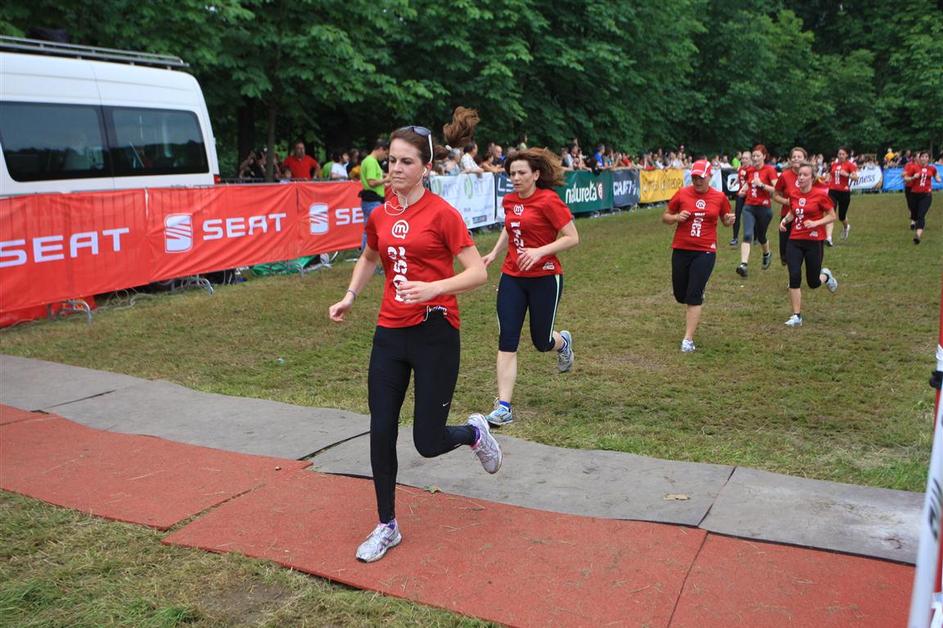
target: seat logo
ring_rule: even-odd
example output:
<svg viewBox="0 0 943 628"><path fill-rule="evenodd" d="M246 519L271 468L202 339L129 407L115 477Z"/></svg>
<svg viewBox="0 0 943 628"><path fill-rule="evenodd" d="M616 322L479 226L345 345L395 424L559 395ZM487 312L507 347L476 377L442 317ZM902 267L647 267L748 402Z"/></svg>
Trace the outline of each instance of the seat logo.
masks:
<svg viewBox="0 0 943 628"><path fill-rule="evenodd" d="M188 214L172 214L165 217L164 225L165 245L165 252L170 253L180 253L188 251L192 249L193 241L193 232L192 215Z"/></svg>
<svg viewBox="0 0 943 628"><path fill-rule="evenodd" d="M323 203L314 203L309 206L310 234L317 235L327 233L329 228L328 205Z"/></svg>

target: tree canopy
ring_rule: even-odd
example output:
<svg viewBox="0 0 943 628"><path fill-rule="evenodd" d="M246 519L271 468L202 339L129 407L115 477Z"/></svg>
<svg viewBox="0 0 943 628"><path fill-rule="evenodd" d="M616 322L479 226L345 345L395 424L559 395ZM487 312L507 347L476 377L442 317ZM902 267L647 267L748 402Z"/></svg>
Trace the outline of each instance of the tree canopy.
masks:
<svg viewBox="0 0 943 628"><path fill-rule="evenodd" d="M414 122L438 130L457 104L478 108L482 117L478 138L560 147L575 136L585 143L607 143L630 152L683 143L693 152L734 151L760 141L781 152L796 144L827 154L843 143L861 152L883 151L886 146L941 149L943 120L936 107L943 99L943 10L932 0L890 4L874 0L784 2L780 0L662 0L655 2L560 0L551 4L534 0L350 0L340 3L323 0L100 0L95 3L14 0L0 6L0 34L27 36L35 27L66 30L72 43L174 54L186 60L204 88L225 175L238 161L237 155L265 141L283 147L298 137L320 148L366 146L395 127Z"/></svg>

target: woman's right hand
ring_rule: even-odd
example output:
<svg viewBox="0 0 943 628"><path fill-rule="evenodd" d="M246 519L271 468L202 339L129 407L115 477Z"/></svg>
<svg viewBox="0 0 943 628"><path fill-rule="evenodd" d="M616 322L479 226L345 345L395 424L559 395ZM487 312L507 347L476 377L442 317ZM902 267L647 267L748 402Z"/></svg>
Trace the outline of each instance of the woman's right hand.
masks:
<svg viewBox="0 0 943 628"><path fill-rule="evenodd" d="M345 314L351 309L353 302L348 292L348 295L340 301L329 307L329 318L335 322L343 322Z"/></svg>

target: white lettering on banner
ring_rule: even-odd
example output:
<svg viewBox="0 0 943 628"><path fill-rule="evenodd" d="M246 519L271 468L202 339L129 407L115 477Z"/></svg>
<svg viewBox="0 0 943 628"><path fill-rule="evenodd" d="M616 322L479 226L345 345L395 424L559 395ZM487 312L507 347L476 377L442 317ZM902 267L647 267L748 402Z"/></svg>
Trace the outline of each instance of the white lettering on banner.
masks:
<svg viewBox="0 0 943 628"><path fill-rule="evenodd" d="M364 216L361 207L355 207L353 208L337 208L335 211L336 224L340 226L352 224L362 224L364 221Z"/></svg>
<svg viewBox="0 0 943 628"><path fill-rule="evenodd" d="M626 180L624 181L614 181L613 187L614 195L616 196L633 195L636 191L634 181L630 180Z"/></svg>
<svg viewBox="0 0 943 628"><path fill-rule="evenodd" d="M464 221L469 228L481 226L494 223L496 214L495 203L495 176L490 174L477 175L462 174L455 176L435 176L430 183L431 189L460 212Z"/></svg>
<svg viewBox="0 0 943 628"><path fill-rule="evenodd" d="M597 192L597 187L591 183L588 187L579 187L575 186L566 190L565 195L565 200L566 204L590 202L598 201L600 197Z"/></svg>
<svg viewBox="0 0 943 628"><path fill-rule="evenodd" d="M850 182L850 188L853 190L873 190L880 191L883 180L883 173L880 167L870 164L861 167L858 171L858 179Z"/></svg>
<svg viewBox="0 0 943 628"><path fill-rule="evenodd" d="M270 220L275 233L282 231L281 219L288 216L284 213L243 217L236 217L211 219L204 221L202 226L203 240L208 241L223 239L232 239L254 234L255 229L267 234Z"/></svg>
<svg viewBox="0 0 943 628"><path fill-rule="evenodd" d="M66 260L66 235L52 235L32 238L28 245L25 239L12 240L0 242L0 268L25 265L29 260L29 251L33 252L33 261L37 263ZM121 252L121 236L130 232L130 228L114 228L100 231L80 232L68 236L68 255L70 259L80 257L80 250L88 250L90 255L96 256L100 254L100 240L111 238L111 252Z"/></svg>

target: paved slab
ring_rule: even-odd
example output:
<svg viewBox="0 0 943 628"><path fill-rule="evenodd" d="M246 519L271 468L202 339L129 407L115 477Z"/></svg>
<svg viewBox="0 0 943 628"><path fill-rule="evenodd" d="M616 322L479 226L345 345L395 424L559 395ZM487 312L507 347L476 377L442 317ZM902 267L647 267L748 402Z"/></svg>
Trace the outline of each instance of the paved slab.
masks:
<svg viewBox="0 0 943 628"><path fill-rule="evenodd" d="M235 551L363 589L372 590L512 626L667 626L685 578L706 534L701 530L656 524L552 514L453 495L401 488L397 493L397 515L404 541L377 563L359 564L353 556L357 546L376 524L373 484L364 480L299 471L221 506L170 535L164 542L223 552Z"/></svg>
<svg viewBox="0 0 943 628"><path fill-rule="evenodd" d="M887 628L906 624L914 572L912 567L877 560L793 547L728 538L710 533L688 577L671 622L672 628L728 628L733 626L806 627L826 628L831 627Z"/></svg>
<svg viewBox="0 0 943 628"><path fill-rule="evenodd" d="M0 425L2 425L41 418L43 418L47 415L40 413L36 413L0 404Z"/></svg>
<svg viewBox="0 0 943 628"><path fill-rule="evenodd" d="M410 427L400 431L397 449L399 463L398 482L417 487L435 487L448 492L533 508L580 515L682 524L697 527L733 470L728 466L667 461L618 452L563 449L498 435L504 455L503 467L494 477L485 473L471 451L465 447L434 459L423 459L415 450ZM314 469L324 472L371 477L368 438L364 437L346 442L313 457Z"/></svg>
<svg viewBox="0 0 943 628"><path fill-rule="evenodd" d="M299 459L331 445L370 431L368 417L347 411L301 407L272 401L199 392L165 381L159 380L139 383L108 394L56 407L57 413L88 426L111 431L154 435L176 441L242 453Z"/></svg>
<svg viewBox="0 0 943 628"><path fill-rule="evenodd" d="M911 563L915 562L919 527L918 522L923 502L922 494L798 478L741 467L737 469L717 498L713 507L701 527L714 532L743 537L835 550Z"/></svg>
<svg viewBox="0 0 943 628"><path fill-rule="evenodd" d="M49 409L61 404L94 396L146 382L146 380L119 374L27 358L5 355L0 355L0 403L26 410Z"/></svg>
<svg viewBox="0 0 943 628"><path fill-rule="evenodd" d="M88 428L54 415L50 415L0 426L0 488L106 518L166 529L179 522L247 491L258 487L282 474L305 467L309 463L238 454L177 443L157 438L117 434Z"/></svg>

